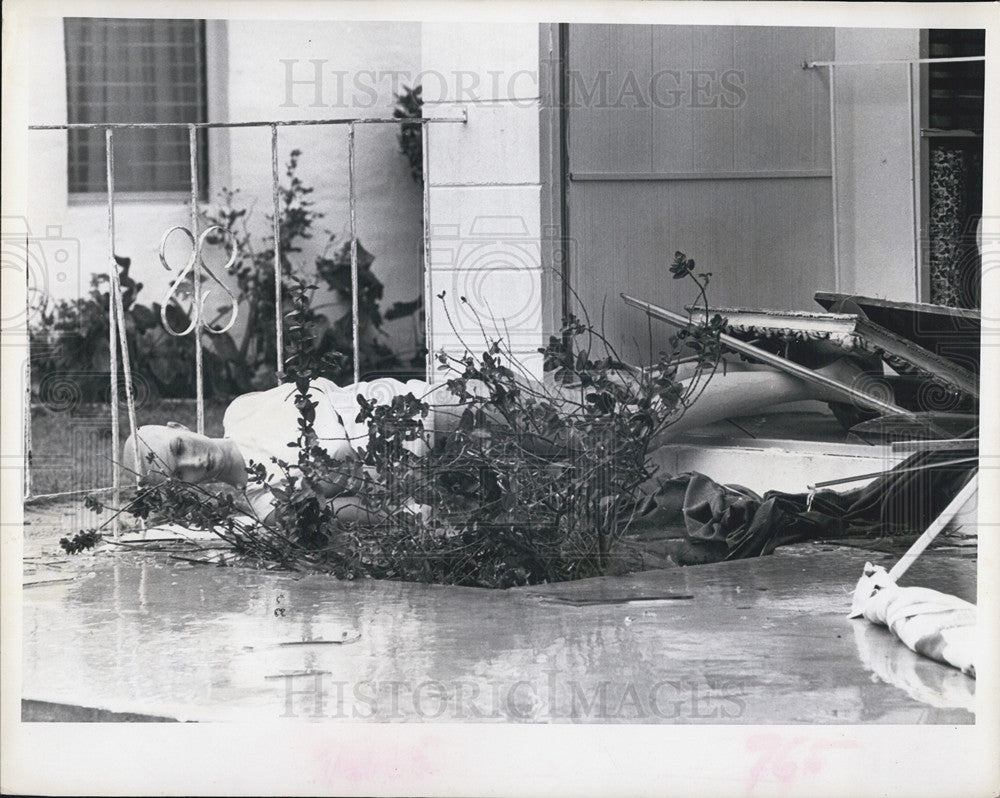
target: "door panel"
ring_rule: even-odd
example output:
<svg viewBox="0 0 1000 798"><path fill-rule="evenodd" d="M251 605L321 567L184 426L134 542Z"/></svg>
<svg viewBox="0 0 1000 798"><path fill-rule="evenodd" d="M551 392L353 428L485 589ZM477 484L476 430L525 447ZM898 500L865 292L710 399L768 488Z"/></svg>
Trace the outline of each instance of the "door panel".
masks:
<svg viewBox="0 0 1000 798"><path fill-rule="evenodd" d="M642 182L622 183L595 181L577 195L575 215L601 219L600 230L593 230L575 254L576 287L595 325L603 318L605 329L613 332L616 346L624 346L623 357L647 358L649 333L643 314L622 304L618 294L626 293L677 311L698 299L697 290L691 280L675 281L667 270L677 248L696 260L697 270L711 272L708 294L712 305L780 309L817 309L811 295L820 288L814 264L802 258L802 253L814 249L818 240L829 246L829 218L813 212L812 208L829 202L829 188L822 180L782 180ZM662 344L667 327L654 321L655 353Z"/></svg>
<svg viewBox="0 0 1000 798"><path fill-rule="evenodd" d="M811 28L735 28L734 45L735 61L743 77L747 100L736 112L734 161L736 170L827 170L830 166L830 135L828 77L823 70L807 70L802 68L803 61L832 59L834 51L834 33L832 29Z"/></svg>
<svg viewBox="0 0 1000 798"><path fill-rule="evenodd" d="M673 281L667 270L676 249L695 259L699 270L712 273L708 296L711 304L813 310L812 293L833 287L828 87L820 70L802 70L802 62L833 57L832 29L659 26L570 25L568 29L567 232L572 241L570 279L586 308L627 358L645 359L649 354L649 330L644 316L622 304L618 293L630 293L678 311L697 296L693 284ZM659 350L669 331L655 322L653 352Z"/></svg>
<svg viewBox="0 0 1000 798"><path fill-rule="evenodd" d="M595 55L591 63L578 70L571 52L568 79L568 97L570 124L568 135L571 151L571 162L581 171L641 172L649 169L652 142L649 104L636 96L635 86L644 92L651 79L650 59L652 27L631 25L570 25L570 48L579 47L581 52Z"/></svg>

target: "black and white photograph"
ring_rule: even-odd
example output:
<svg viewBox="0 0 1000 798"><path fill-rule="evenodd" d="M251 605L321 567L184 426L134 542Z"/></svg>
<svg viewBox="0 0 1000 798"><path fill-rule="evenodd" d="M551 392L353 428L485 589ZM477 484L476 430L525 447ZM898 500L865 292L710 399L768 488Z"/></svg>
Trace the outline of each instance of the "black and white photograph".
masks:
<svg viewBox="0 0 1000 798"><path fill-rule="evenodd" d="M18 2L3 4L3 793L8 794L995 795L1000 786L997 746L997 421L997 367L1000 237L996 116L997 5L990 3L394 3Z"/></svg>

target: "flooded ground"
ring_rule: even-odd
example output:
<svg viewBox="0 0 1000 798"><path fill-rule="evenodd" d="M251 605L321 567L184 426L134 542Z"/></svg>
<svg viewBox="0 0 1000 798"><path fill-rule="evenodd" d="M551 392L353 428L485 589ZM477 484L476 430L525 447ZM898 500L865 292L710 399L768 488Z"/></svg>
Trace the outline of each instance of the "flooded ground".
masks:
<svg viewBox="0 0 1000 798"><path fill-rule="evenodd" d="M972 723L975 681L952 669L916 655L881 628L846 618L854 585L867 559L890 566L896 557L855 548L815 545L787 547L766 558L503 591L370 581L340 582L328 577L208 566L108 547L72 559L36 542L26 546L23 643L25 719L235 721L295 718L318 722L369 721L712 723ZM975 558L965 551L928 551L906 575L905 584L925 584L975 601Z"/></svg>

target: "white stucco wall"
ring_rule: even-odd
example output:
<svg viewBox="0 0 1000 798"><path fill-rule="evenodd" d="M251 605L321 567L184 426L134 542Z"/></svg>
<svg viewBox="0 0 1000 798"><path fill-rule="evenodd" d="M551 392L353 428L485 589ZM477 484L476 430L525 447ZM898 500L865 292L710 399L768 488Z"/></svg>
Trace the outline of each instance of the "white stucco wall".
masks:
<svg viewBox="0 0 1000 798"><path fill-rule="evenodd" d="M443 77L433 94L425 93L425 114L450 116L465 108L468 123L431 125L429 151L430 278L428 284L430 343L433 353L442 349L461 356L467 343L477 356L487 347L483 337L508 339L514 357L529 371L540 377L543 367L537 348L543 344L546 282L542 264L542 185L540 151L539 34L538 24L484 25L434 22L422 25L423 70Z"/></svg>
<svg viewBox="0 0 1000 798"><path fill-rule="evenodd" d="M270 21L209 21L207 28L209 116L213 120L276 120L392 116L393 90L420 71L420 23L277 22ZM421 291L421 189L411 178L407 161L399 151L396 126L359 126L356 137L357 227L360 242L376 256L374 271L386 285L385 308L396 300L412 300ZM46 289L56 298L70 298L86 292L92 272L107 272L107 225L105 202L80 202L67 196L66 133L45 131L29 134L29 157L33 174L28 199L28 222L33 236L60 235L79 256L78 262L48 268ZM299 178L315 187L315 208L326 215L316 226L316 237L297 258L311 274L314 258L326 242L325 228L336 234L338 243L348 236L347 126L285 128L278 133L281 168L292 148L302 149ZM253 223L265 235L271 228L265 216L271 209L269 132L268 128L210 132L210 200L222 186L239 188L247 203L256 201ZM161 301L171 277L159 264L157 250L162 232L174 224L188 224L188 209L184 201L139 202L120 194L116 212L117 252L133 259L132 275L145 284L139 301ZM62 20L33 19L31 38L30 121L36 124L66 122L65 64ZM399 351L413 346L413 319L404 319L389 327ZM287 78L312 82L288 86Z"/></svg>
<svg viewBox="0 0 1000 798"><path fill-rule="evenodd" d="M479 324L459 297L466 296L485 318L495 316L518 354L537 367L552 298L540 256L544 242L542 129L544 117L539 88L540 32L536 24L274 22L232 21L208 23L210 117L217 119L282 119L390 115L393 89L423 75L426 115L452 115L464 108L468 124L431 126L429 180L432 272L426 284L432 349L459 346L457 334L476 334ZM889 66L837 69L839 244L842 291L900 299L916 299L905 67ZM412 180L393 127L361 126L357 131L358 231L361 242L376 255L375 271L386 284L386 304L416 296L420 289L421 190ZM104 203L79 203L66 196L66 133L34 131L29 137L32 172L28 220L33 236L65 241L73 257L65 264L48 263L42 286L57 298L85 294L91 272L107 271L106 214ZM316 208L326 213L312 244L298 258L309 268L325 240L324 227L343 240L348 230L346 127L282 129L279 139L282 162L293 147L303 149L299 176L315 188ZM248 200L256 199L255 224L266 233L270 196L269 130L212 131L210 147L210 196L223 186L239 187ZM170 225L188 223L184 202L135 202L122 195L117 210L117 251L133 257L133 274L146 285L141 299L148 303L163 297L170 279L155 255L160 235ZM31 34L30 120L36 123L65 121L65 78L61 19L35 19ZM918 56L918 30L836 30L837 61ZM412 337L413 319L406 319L392 331L403 349ZM445 289L452 323L435 294Z"/></svg>

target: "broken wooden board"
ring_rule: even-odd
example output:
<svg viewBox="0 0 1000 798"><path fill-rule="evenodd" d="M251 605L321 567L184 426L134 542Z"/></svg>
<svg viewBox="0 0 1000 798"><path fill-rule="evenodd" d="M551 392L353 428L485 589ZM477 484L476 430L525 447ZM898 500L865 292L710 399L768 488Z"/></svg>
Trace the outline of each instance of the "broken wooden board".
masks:
<svg viewBox="0 0 1000 798"><path fill-rule="evenodd" d="M979 374L981 311L922 303L904 302L827 292L815 292L814 299L826 309L835 309L843 304L858 308L872 322L974 373Z"/></svg>
<svg viewBox="0 0 1000 798"><path fill-rule="evenodd" d="M708 308L709 316L717 314L726 318L726 329L737 337L778 338L788 341L826 341L841 347L847 352L864 352L877 355L896 371L902 374L915 374L929 379L947 389L978 398L979 392L977 375L945 357L940 356L920 345L899 335L860 315L852 314L736 308ZM699 309L688 308L689 312Z"/></svg>
<svg viewBox="0 0 1000 798"><path fill-rule="evenodd" d="M977 452L979 448L979 437L959 438L939 440L915 440L895 442L891 446L892 452L938 451Z"/></svg>
<svg viewBox="0 0 1000 798"><path fill-rule="evenodd" d="M851 427L851 432L865 440L894 442L898 440L915 437L919 439L926 437L928 426L932 425L937 429L947 433L942 437L951 438L964 436L977 427L979 420L978 415L971 414L940 412L915 413L913 418L903 418L893 415L885 415L859 423Z"/></svg>
<svg viewBox="0 0 1000 798"><path fill-rule="evenodd" d="M917 423L922 422L917 413L883 400L872 394L828 376L788 359L746 342L726 333L719 333L718 340L721 345L817 387L831 391L860 406L878 411L884 414L898 415ZM626 304L644 311L649 317L666 322L680 329L688 329L692 324L691 319L650 303L621 293L621 297ZM941 437L953 437L928 421L925 432Z"/></svg>

